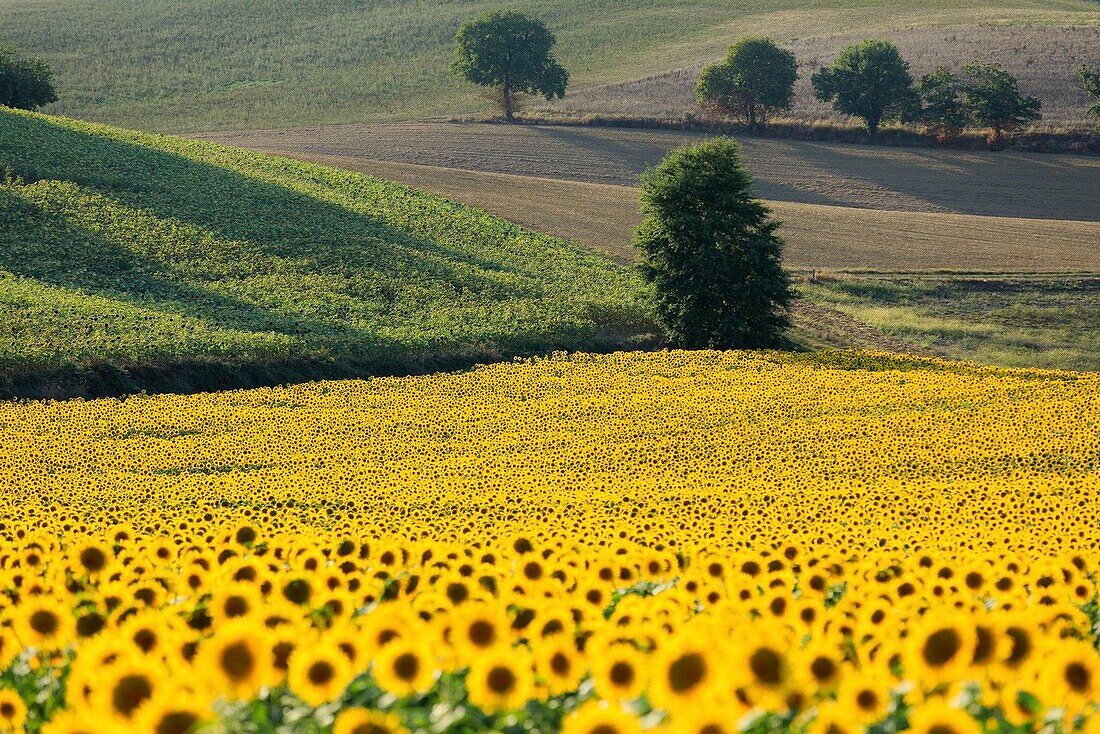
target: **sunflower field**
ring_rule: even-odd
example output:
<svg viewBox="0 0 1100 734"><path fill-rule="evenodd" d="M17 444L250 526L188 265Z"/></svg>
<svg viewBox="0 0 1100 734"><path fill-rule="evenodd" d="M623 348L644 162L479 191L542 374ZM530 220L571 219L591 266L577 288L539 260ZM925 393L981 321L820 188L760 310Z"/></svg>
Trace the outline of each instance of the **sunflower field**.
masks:
<svg viewBox="0 0 1100 734"><path fill-rule="evenodd" d="M1100 610L1100 375L994 369L866 354L803 356L724 352L665 352L559 356L428 377L381 378L186 396L136 396L121 400L0 403L0 728L54 734L86 732L566 732L570 734L848 732L943 734L1100 732Z"/></svg>

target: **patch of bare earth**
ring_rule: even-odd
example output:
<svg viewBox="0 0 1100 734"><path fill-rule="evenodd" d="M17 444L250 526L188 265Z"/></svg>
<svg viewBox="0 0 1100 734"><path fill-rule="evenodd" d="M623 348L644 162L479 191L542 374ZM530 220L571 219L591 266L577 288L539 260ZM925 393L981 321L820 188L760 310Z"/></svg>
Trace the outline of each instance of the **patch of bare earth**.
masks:
<svg viewBox="0 0 1100 734"><path fill-rule="evenodd" d="M1095 191L1100 191L1100 158L1005 151L1000 153L875 147L801 141L746 138L742 141L745 164L755 179L756 195L774 201L899 211L942 212L1004 217L1100 221ZM232 145L286 153L363 159L635 187L643 170L659 162L671 148L703 139L702 134L649 130L423 122L373 125L369 124L211 134L203 137Z"/></svg>
<svg viewBox="0 0 1100 734"><path fill-rule="evenodd" d="M792 339L801 346L812 349L860 349L926 356L936 356L929 351L892 336L837 310L816 304L806 299L797 299L791 307Z"/></svg>

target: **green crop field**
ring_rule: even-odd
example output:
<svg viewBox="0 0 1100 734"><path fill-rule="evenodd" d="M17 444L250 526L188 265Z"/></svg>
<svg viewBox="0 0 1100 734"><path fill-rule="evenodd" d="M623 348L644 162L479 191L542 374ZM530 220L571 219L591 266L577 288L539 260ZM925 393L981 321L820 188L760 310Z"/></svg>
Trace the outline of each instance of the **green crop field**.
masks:
<svg viewBox="0 0 1100 734"><path fill-rule="evenodd" d="M149 386L176 389L264 383L319 376L460 366L479 360L555 348L597 348L621 344L652 329L636 280L624 267L580 248L434 196L362 175L189 140L138 133L35 114L1 111L0 120L0 308L0 392L19 394L97 393Z"/></svg>
<svg viewBox="0 0 1100 734"><path fill-rule="evenodd" d="M1089 0L754 0L732 3L721 0L519 0L507 4L493 0L312 0L308 2L189 0L0 0L0 40L46 56L58 67L60 102L47 111L143 129L185 131L396 119L467 112L485 105L476 92L450 77L447 71L453 35L461 21L491 8L513 7L544 17L559 36L559 54L572 73L575 89L639 78L695 65L716 56L735 38L746 33L770 33L789 40L861 30L882 35L894 29L1055 23L1061 28L1100 23L1100 10ZM1034 49L1040 57L1065 57L1064 49Z"/></svg>

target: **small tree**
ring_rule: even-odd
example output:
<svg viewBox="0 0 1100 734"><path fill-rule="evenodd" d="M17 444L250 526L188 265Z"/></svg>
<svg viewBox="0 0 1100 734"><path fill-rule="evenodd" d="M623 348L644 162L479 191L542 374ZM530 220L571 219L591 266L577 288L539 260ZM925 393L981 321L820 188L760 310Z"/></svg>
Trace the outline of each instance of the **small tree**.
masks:
<svg viewBox="0 0 1100 734"><path fill-rule="evenodd" d="M956 138L968 124L971 115L962 98L963 86L960 79L947 68L941 66L930 74L924 76L917 88L921 101L918 120L942 142Z"/></svg>
<svg viewBox="0 0 1100 734"><path fill-rule="evenodd" d="M32 110L58 100L53 85L52 69L44 59L23 57L10 48L0 48L0 105L28 110Z"/></svg>
<svg viewBox="0 0 1100 734"><path fill-rule="evenodd" d="M1094 68L1088 65L1082 65L1078 70L1078 74L1083 90L1093 98L1093 103L1088 112L1097 118L1097 125L1100 126L1100 70Z"/></svg>
<svg viewBox="0 0 1100 734"><path fill-rule="evenodd" d="M996 64L974 62L963 68L966 76L963 94L974 124L991 130L988 140L990 148L1003 147L1003 133L1041 119L1041 102L1037 98L1021 96L1016 78Z"/></svg>
<svg viewBox="0 0 1100 734"><path fill-rule="evenodd" d="M769 209L750 195L751 179L741 166L739 145L726 137L672 151L659 165L642 176L642 209L645 217L633 240L641 255L640 267L646 280L655 287L657 315L676 344L690 348L757 348L777 345L789 323L788 312L792 292L788 276L781 267L782 241L775 233L780 223L771 219Z"/></svg>
<svg viewBox="0 0 1100 734"><path fill-rule="evenodd" d="M700 77L696 90L697 99L702 106L716 109L728 114L742 116L751 127L766 123L769 113L790 108L794 84L797 78L797 64L794 54L778 46L769 38L745 38L730 47L724 60L705 67Z"/></svg>
<svg viewBox="0 0 1100 734"><path fill-rule="evenodd" d="M897 48L887 41L866 40L861 43L849 46L840 52L830 67L823 67L811 78L817 99L824 102L832 102L835 110L864 119L866 127L872 136L876 135L882 121L889 119L906 119L917 107L917 98L908 64L902 58Z"/></svg>
<svg viewBox="0 0 1100 734"><path fill-rule="evenodd" d="M518 94L542 95L548 100L564 97L569 76L567 71L557 62L552 52L556 39L543 23L517 12L498 12L489 13L463 24L457 32L455 57L452 67L454 73L473 83L494 89L499 95L505 117L509 121L513 121L516 98Z"/></svg>

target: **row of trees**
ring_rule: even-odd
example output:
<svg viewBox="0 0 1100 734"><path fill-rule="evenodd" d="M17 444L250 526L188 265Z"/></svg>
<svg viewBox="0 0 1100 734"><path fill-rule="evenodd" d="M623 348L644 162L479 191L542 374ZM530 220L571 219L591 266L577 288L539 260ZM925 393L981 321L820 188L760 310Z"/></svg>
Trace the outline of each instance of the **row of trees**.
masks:
<svg viewBox="0 0 1100 734"><path fill-rule="evenodd" d="M886 120L922 124L943 140L958 136L967 126L991 129L990 142L999 143L1005 132L1041 119L1041 103L1037 98L1021 95L1016 78L995 64L974 62L965 67L961 76L942 66L915 83L907 64L896 47L888 41L868 40L844 48L830 66L820 68L811 78L816 98L833 104L835 111L861 118L872 136ZM740 117L754 127L764 124L770 114L791 108L798 67L793 54L767 38L746 38L731 47L723 60L704 68L697 86L697 97L701 105Z"/></svg>
<svg viewBox="0 0 1100 734"><path fill-rule="evenodd" d="M954 138L970 127L989 129L991 144L1000 144L1005 133L1041 119L1041 101L1021 93L1016 78L996 64L973 62L957 74L942 66L916 82L897 48L889 41L867 40L844 48L829 66L819 69L811 78L816 98L830 103L839 112L861 118L873 136L885 120L920 124L943 141ZM508 122L513 120L518 95L540 95L549 100L564 97L570 75L552 54L556 39L543 23L517 12L492 12L463 24L457 34L453 72L468 81L494 90ZM791 109L798 68L794 55L766 37L745 38L731 47L724 59L704 68L695 90L701 106L742 118L752 127L764 126L774 113ZM1100 119L1100 72L1087 66L1079 71L1082 87L1098 100L1089 111Z"/></svg>

